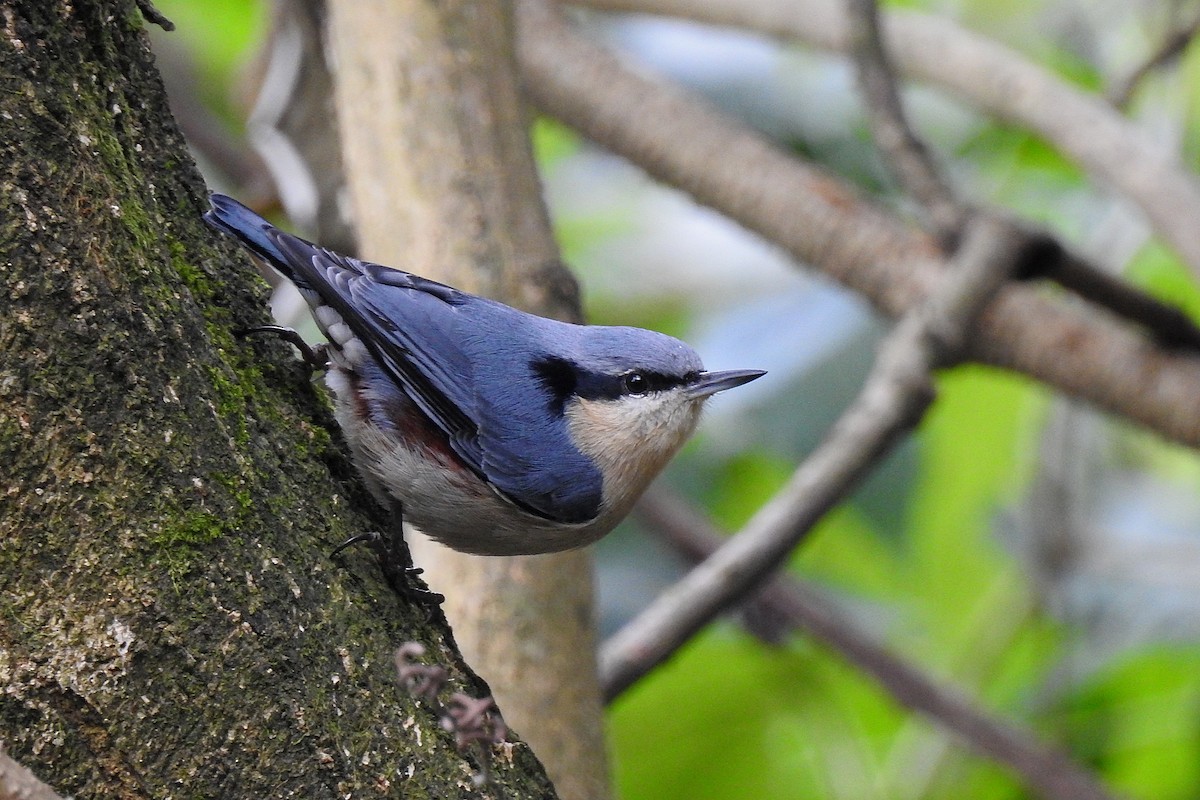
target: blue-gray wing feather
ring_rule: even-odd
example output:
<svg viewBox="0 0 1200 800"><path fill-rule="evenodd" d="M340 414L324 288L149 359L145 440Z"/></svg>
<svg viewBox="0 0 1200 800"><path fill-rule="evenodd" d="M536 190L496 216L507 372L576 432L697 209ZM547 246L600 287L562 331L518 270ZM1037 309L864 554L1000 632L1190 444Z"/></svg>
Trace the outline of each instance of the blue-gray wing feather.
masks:
<svg viewBox="0 0 1200 800"><path fill-rule="evenodd" d="M516 504L542 517L565 522L584 522L597 516L602 499L602 475L571 441L561 414L547 413L551 402L529 366L537 356L538 332L557 324L411 274L338 254L281 231L234 199L214 193L204 220L239 239L243 245L272 264L301 289L335 309L387 374L446 436L451 448L466 466ZM562 324L558 338L567 340L579 330Z"/></svg>
<svg viewBox="0 0 1200 800"><path fill-rule="evenodd" d="M447 437L452 450L469 467L517 505L543 517L566 522L585 522L597 516L602 498L602 479L597 468L572 444L562 416L550 413L550 397L530 367L533 333L549 322L421 277L331 252L276 229L267 236L303 286L311 289L336 310L382 367Z"/></svg>

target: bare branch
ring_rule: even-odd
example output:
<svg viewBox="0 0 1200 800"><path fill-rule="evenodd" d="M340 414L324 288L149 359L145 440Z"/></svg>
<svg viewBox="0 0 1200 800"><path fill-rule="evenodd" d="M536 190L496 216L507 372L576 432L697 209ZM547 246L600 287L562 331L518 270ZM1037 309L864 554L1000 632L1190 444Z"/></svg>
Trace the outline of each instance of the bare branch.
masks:
<svg viewBox="0 0 1200 800"><path fill-rule="evenodd" d="M50 787L37 778L33 773L0 750L0 800L61 800L60 796Z"/></svg>
<svg viewBox="0 0 1200 800"><path fill-rule="evenodd" d="M1167 304L1090 264L1073 252L1064 251L1046 273L1048 277L1079 295L1147 328L1159 343L1170 348L1186 347L1200 352L1200 330L1187 314L1178 308Z"/></svg>
<svg viewBox="0 0 1200 800"><path fill-rule="evenodd" d="M1032 789L1046 798L1083 800L1113 797L1095 777L1058 750L1041 743L1032 731L993 716L954 688L940 685L937 680L877 642L813 586L786 575L778 575L763 587L754 598L772 618L779 618L829 647L860 671L870 676L899 705L922 714L954 736L973 752L1008 766ZM724 540L701 515L680 500L660 491L646 494L638 509L671 545L693 561L701 561L719 549Z"/></svg>
<svg viewBox="0 0 1200 800"><path fill-rule="evenodd" d="M908 123L879 26L879 12L876 0L849 0L852 49L875 141L901 186L925 208L936 234L944 246L953 244L970 209L956 199L952 191L939 174L930 152ZM1182 311L1155 299L1087 263L1075 254L1066 251L1043 234L1031 230L1030 235L1046 237L1049 248L1040 266L1041 274L1076 292L1085 298L1144 326L1162 343L1169 346L1189 346L1200 350L1200 331Z"/></svg>
<svg viewBox="0 0 1200 800"><path fill-rule="evenodd" d="M921 204L928 216L936 236L946 245L952 245L961 231L966 212L939 173L925 144L913 131L906 116L879 27L879 12L876 0L849 0L851 51L858 70L858 77L870 126L876 144L901 188Z"/></svg>
<svg viewBox="0 0 1200 800"><path fill-rule="evenodd" d="M1115 108L1125 109L1137 88L1150 73L1177 60L1200 31L1200 12L1189 21L1184 23L1176 21L1159 46L1143 61L1122 78L1113 81L1105 93L1106 98Z"/></svg>
<svg viewBox="0 0 1200 800"><path fill-rule="evenodd" d="M958 201L938 171L931 153L909 124L895 80L888 51L882 39L877 0L848 0L851 52L858 69L859 79L874 139L902 188L925 208L935 233L944 245L953 245L970 209ZM1048 277L1091 301L1146 327L1162 343L1171 347L1184 346L1200 349L1200 331L1185 313L1134 288L1049 241L1048 235L1030 231L1030 235L1046 237L1051 250L1038 268ZM1138 76L1179 53L1200 27L1200 15L1190 24L1177 28ZM1133 75L1125 90L1132 91Z"/></svg>
<svg viewBox="0 0 1200 800"><path fill-rule="evenodd" d="M862 294L883 312L897 316L917 302L946 266L935 243L860 196L844 182L773 147L761 137L679 90L626 69L612 54L573 33L545 2L524 1L518 4L519 57L527 91L540 107L609 149L633 161L658 180L677 187L791 252L795 257ZM1121 414L1181 443L1200 446L1200 417L1194 413L1195 398L1200 396L1200 372L1194 357L1162 350L1135 331L1091 309L1058 302L1025 286L1006 286L982 316L970 346L973 358L1020 371L1106 410Z"/></svg>
<svg viewBox="0 0 1200 800"><path fill-rule="evenodd" d="M1200 179L1173 153L1116 111L1100 97L1084 93L1010 49L939 16L898 10L883 14L883 27L895 68L908 77L947 89L979 108L1036 131L1091 174L1110 184L1140 207L1155 230L1175 249L1195 273L1200 267ZM739 27L833 51L850 52L850 28L844 4L837 0L575 0L576 4L598 9L671 15L707 23Z"/></svg>
<svg viewBox="0 0 1200 800"><path fill-rule="evenodd" d="M881 345L877 361L859 395L839 419L821 445L803 462L783 489L761 508L739 533L665 593L602 646L600 661L606 699L611 699L664 660L718 614L742 599L766 578L811 529L921 417L932 400L931 370L952 360L975 315L1012 267L1020 261L1027 240L1011 227L982 216L969 224L957 263L926 300L904 316Z"/></svg>

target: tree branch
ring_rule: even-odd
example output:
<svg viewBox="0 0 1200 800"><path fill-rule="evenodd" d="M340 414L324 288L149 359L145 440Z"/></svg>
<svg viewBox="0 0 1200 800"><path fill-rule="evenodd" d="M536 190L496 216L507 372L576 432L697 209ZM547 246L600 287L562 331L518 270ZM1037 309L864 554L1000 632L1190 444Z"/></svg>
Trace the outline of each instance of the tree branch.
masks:
<svg viewBox="0 0 1200 800"><path fill-rule="evenodd" d="M880 30L879 11L876 0L848 0L851 52L858 69L859 81L874 139L901 188L925 209L935 234L944 246L953 244L970 209L956 198L950 186L943 180L926 145L915 133L908 122ZM1051 240L1049 234L1031 230L1029 235L1043 237L1051 247L1039 264L1032 265L1040 271L1036 274L1016 277L1047 277L1087 299L1147 328L1161 344L1173 347L1187 346L1200 351L1200 330L1185 313L1142 292L1088 263Z"/></svg>
<svg viewBox="0 0 1200 800"><path fill-rule="evenodd" d="M1033 790L1049 799L1095 800L1112 796L1094 776L1056 749L1039 742L1033 731L993 716L957 690L939 684L937 680L883 646L812 585L782 573L763 585L752 599L770 617L802 631L840 655L856 669L871 677L897 704L924 715L977 754L1008 766ZM636 511L673 547L691 561L704 561L725 542L708 520L689 505L661 491L651 491L640 502Z"/></svg>
<svg viewBox="0 0 1200 800"><path fill-rule="evenodd" d="M1124 109L1129 103L1133 94L1144 79L1152 72L1171 63L1179 58L1200 31L1200 12L1184 24L1176 20L1159 46L1144 60L1123 77L1113 81L1105 93L1107 99L1115 108Z"/></svg>
<svg viewBox="0 0 1200 800"><path fill-rule="evenodd" d="M518 4L519 57L527 91L539 107L646 170L650 175L689 194L777 244L834 279L859 292L885 313L899 315L916 303L946 266L936 244L825 172L780 151L756 134L679 90L627 69L610 53L573 33L544 1L526 0ZM1005 286L981 317L970 346L972 357L1028 374L1076 397L1145 425L1173 440L1200 446L1200 419L1193 411L1195 397L1200 396L1200 372L1194 357L1163 350L1130 328L1090 309L1058 302L1025 286Z"/></svg>
<svg viewBox="0 0 1200 800"><path fill-rule="evenodd" d="M171 32L175 30L175 24L154 7L152 0L136 0L136 4L138 8L145 20L161 27L164 31Z"/></svg>
<svg viewBox="0 0 1200 800"><path fill-rule="evenodd" d="M858 71L868 117L877 146L904 191L924 207L935 233L944 246L953 244L970 209L956 199L950 186L943 180L925 144L913 131L906 117L879 26L879 12L876 0L849 0L852 52ZM1047 277L1085 298L1146 327L1160 343L1173 347L1187 346L1200 351L1200 330L1184 312L1147 295L1088 263L1051 240L1049 234L1031 230L1030 235L1044 238L1050 247L1040 264L1031 265L1040 270L1038 274L1018 277Z"/></svg>
<svg viewBox="0 0 1200 800"><path fill-rule="evenodd" d="M1167 304L1133 287L1128 283L1097 268L1071 251L1062 251L1061 257L1055 258L1044 275L1067 289L1129 320L1143 324L1159 343L1168 348L1189 348L1194 351L1200 351L1200 330L1187 314L1179 308Z"/></svg>
<svg viewBox="0 0 1200 800"><path fill-rule="evenodd" d="M924 207L935 234L943 244L952 244L960 233L967 212L956 199L951 189L941 176L925 143L917 137L906 116L880 30L877 0L849 0L851 52L857 68L859 83L873 138L900 187Z"/></svg>
<svg viewBox="0 0 1200 800"><path fill-rule="evenodd" d="M50 787L41 781L29 770L0 750L0 800L62 800L61 796Z"/></svg>
<svg viewBox="0 0 1200 800"><path fill-rule="evenodd" d="M1097 96L1086 94L1004 46L938 16L899 10L883 15L883 26L894 65L904 75L946 89L985 111L1032 129L1093 175L1110 184L1140 207L1152 226L1196 273L1200 268L1200 180L1173 154ZM744 0L572 0L577 4L596 9L670 15L712 24L739 27L845 54L850 51L850 27L844 4L838 0Z"/></svg>
<svg viewBox="0 0 1200 800"><path fill-rule="evenodd" d="M908 312L883 342L874 368L857 398L842 415L820 446L801 464L785 487L760 509L738 534L661 596L602 647L600 660L605 696L610 700L668 657L714 617L743 598L768 576L809 531L906 432L917 423L932 400L931 371L954 360L975 315L1021 257L1026 241L1011 228L987 217L970 222L955 268L945 275L928 299Z"/></svg>
<svg viewBox="0 0 1200 800"><path fill-rule="evenodd" d="M1160 342L1171 347L1188 346L1200 349L1200 329L1179 309L1156 299L1095 267L1054 240L1052 235L1026 223L1028 234L1045 240L1044 258L1037 263L1031 262L1029 273L1015 276L1021 278L1047 278L1145 328ZM874 98L868 100L868 109L893 106L894 110L871 114L888 118L880 122L886 129L879 145L890 163L903 162L908 166L898 167L896 171L926 173L926 177L914 176L914 186L903 186L921 202L948 205L943 211L931 211L931 215L964 218L970 209L963 204L957 205L952 193L939 177L923 146L911 131L903 118L894 88L886 89L887 75L878 75L872 79ZM935 224L935 229L944 244L953 239L953 226L941 228ZM874 75L881 68L873 66L868 68ZM902 139L910 139L915 145L904 145ZM713 202L714 206L732 215L730 211ZM746 223L748 227L762 231L753 224ZM877 56L868 56L868 61L874 62ZM894 99L883 98L889 93Z"/></svg>

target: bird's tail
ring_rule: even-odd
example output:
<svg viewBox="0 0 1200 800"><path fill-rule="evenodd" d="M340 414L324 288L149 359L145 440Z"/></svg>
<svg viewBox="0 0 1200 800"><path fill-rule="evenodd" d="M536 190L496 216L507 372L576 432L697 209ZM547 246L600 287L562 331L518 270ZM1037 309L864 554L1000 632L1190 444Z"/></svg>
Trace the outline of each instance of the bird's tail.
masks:
<svg viewBox="0 0 1200 800"><path fill-rule="evenodd" d="M283 254L266 232L275 229L269 222L233 198L217 193L212 193L209 198L212 209L203 215L204 220L213 227L234 236L245 246L258 256L267 260L270 264L290 277L293 272Z"/></svg>

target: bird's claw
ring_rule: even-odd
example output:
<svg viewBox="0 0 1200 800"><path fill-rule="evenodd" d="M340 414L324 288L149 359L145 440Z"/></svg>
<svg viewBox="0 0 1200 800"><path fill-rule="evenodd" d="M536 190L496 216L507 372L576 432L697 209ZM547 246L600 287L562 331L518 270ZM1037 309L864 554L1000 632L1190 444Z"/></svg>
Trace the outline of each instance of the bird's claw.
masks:
<svg viewBox="0 0 1200 800"><path fill-rule="evenodd" d="M300 353L302 362L313 372L326 370L330 364L327 354L328 344L311 345L293 328L277 325L261 325L235 331L235 335L242 337L259 334L267 334L276 335L295 346Z"/></svg>
<svg viewBox="0 0 1200 800"><path fill-rule="evenodd" d="M422 605L434 607L441 605L445 599L444 595L414 584L425 571L413 564L406 545L393 548L384 536L376 531L369 531L351 537L340 544L329 554L331 559L353 545L364 542L368 542L379 557L383 567L385 576L396 591L409 600Z"/></svg>
<svg viewBox="0 0 1200 800"><path fill-rule="evenodd" d="M357 534L344 541L333 549L329 555L330 560L334 558L343 551L356 544L363 542L370 542L373 544L381 539L382 535L376 531L370 531L363 533Z"/></svg>

